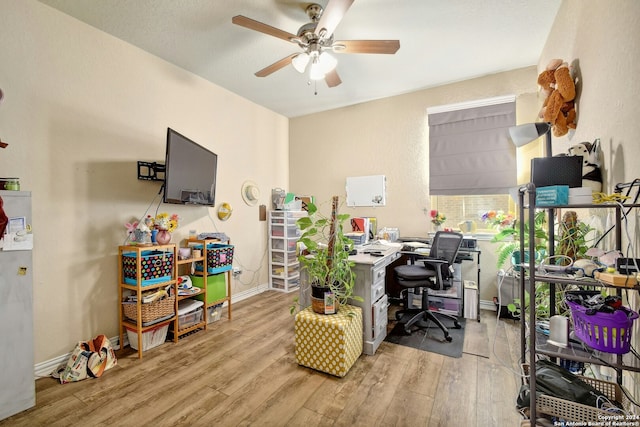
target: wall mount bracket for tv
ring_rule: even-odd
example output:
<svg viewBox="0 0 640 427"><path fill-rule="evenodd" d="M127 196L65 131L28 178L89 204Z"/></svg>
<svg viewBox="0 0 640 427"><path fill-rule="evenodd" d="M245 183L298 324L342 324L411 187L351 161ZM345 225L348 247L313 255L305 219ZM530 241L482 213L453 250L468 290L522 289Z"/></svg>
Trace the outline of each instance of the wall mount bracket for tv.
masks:
<svg viewBox="0 0 640 427"><path fill-rule="evenodd" d="M138 171L138 180L160 181L164 182L165 178L165 165L155 162L151 162L137 161Z"/></svg>

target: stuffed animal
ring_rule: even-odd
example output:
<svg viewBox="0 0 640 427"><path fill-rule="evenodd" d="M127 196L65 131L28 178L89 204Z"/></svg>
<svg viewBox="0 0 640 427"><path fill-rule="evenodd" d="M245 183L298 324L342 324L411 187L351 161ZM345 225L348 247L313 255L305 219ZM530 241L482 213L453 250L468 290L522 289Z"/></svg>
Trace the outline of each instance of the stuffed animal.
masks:
<svg viewBox="0 0 640 427"><path fill-rule="evenodd" d="M597 138L593 143L587 142L583 142L573 146L568 149L568 155L575 155L583 157L582 180L582 186L591 188L593 192L602 192L602 176L600 158L600 142Z"/></svg>
<svg viewBox="0 0 640 427"><path fill-rule="evenodd" d="M558 137L567 134L569 129L576 129L576 114L574 101L576 94L575 81L571 74L568 64L559 59L553 59L539 75L537 81L541 88L541 92L544 97L544 104L538 116L551 124L554 136Z"/></svg>

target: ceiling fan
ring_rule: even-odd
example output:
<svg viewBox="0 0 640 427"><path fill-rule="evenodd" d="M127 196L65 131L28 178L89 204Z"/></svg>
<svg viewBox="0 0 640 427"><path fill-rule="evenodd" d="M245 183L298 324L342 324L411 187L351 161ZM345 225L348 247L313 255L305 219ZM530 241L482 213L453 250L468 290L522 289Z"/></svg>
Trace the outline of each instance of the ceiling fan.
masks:
<svg viewBox="0 0 640 427"><path fill-rule="evenodd" d="M292 54L274 63L255 73L257 77L265 77L291 64L298 72L303 73L309 68L309 79L316 80L324 79L329 87L338 86L342 82L335 69L338 61L328 52L345 53L395 54L400 46L399 40L346 40L334 41L333 33L354 0L329 0L325 9L314 3L307 6L306 12L311 22L302 25L296 35L241 15L232 17L232 23L293 43L298 44L302 52Z"/></svg>

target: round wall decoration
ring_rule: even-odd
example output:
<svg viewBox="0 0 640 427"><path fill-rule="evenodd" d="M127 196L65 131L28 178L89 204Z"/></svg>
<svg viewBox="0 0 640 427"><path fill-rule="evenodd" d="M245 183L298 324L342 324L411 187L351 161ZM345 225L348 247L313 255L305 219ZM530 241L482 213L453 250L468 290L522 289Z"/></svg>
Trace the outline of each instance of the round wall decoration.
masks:
<svg viewBox="0 0 640 427"><path fill-rule="evenodd" d="M242 197L246 204L250 206L256 205L260 196L260 191L256 183L252 181L246 181L242 184L241 193Z"/></svg>
<svg viewBox="0 0 640 427"><path fill-rule="evenodd" d="M220 220L225 221L229 219L232 213L232 208L230 204L225 202L223 202L223 203L219 205L217 213L218 217Z"/></svg>

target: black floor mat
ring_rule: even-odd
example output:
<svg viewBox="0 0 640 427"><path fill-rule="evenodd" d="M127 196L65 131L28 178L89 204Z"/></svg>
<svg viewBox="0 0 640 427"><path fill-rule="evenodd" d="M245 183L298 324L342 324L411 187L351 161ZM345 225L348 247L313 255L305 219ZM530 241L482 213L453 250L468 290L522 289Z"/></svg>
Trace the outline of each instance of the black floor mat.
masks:
<svg viewBox="0 0 640 427"><path fill-rule="evenodd" d="M395 326L387 335L385 341L396 344L436 353L451 357L458 358L462 356L464 342L465 328L465 319L458 319L462 329L455 329L452 321L445 319L443 322L449 331L452 341L448 343L444 338L444 333L433 322L429 322L429 327L424 329L415 328L410 336L406 334L403 323L397 321Z"/></svg>

